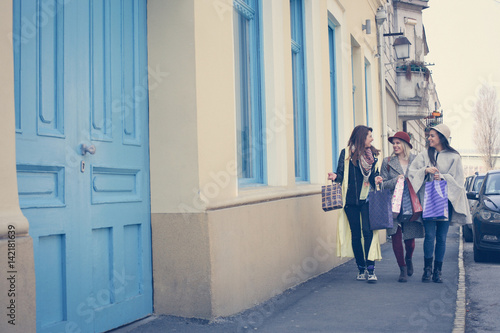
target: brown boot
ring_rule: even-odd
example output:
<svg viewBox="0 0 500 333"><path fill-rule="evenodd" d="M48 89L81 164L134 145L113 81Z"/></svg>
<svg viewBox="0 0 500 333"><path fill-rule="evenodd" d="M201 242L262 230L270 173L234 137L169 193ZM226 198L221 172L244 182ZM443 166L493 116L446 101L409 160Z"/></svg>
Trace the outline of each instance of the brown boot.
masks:
<svg viewBox="0 0 500 333"><path fill-rule="evenodd" d="M400 275L398 281L399 282L407 282L407 266L400 266Z"/></svg>

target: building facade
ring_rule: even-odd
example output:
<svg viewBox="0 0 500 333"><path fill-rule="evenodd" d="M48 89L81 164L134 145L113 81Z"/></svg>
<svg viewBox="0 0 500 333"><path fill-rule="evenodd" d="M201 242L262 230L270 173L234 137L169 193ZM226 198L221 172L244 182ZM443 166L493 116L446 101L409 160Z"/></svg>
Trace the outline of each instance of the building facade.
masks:
<svg viewBox="0 0 500 333"><path fill-rule="evenodd" d="M388 154L387 136L405 127L417 137L425 113L413 104L431 105L434 100L418 100L399 86L397 70L387 71L392 46L380 43L388 24L394 24L399 12L383 0L284 0L272 1L252 0L104 1L55 1L49 4L33 1L2 2L0 30L12 40L3 39L0 60L7 67L0 76L4 120L0 125L5 137L0 164L2 183L0 206L0 246L4 254L15 247L15 256L2 256L0 289L15 288L15 297L2 292L1 304L15 304L15 325L2 318L0 330L25 332L62 330L88 332L108 330L152 313L209 319L241 312L350 259L336 257L338 211L322 212L320 191L355 125L372 126L376 147L383 148L383 157ZM376 16L381 7L389 13L387 21L378 23ZM416 40L425 40L418 22L414 30ZM414 58L420 60L424 49L417 49Z"/></svg>
<svg viewBox="0 0 500 333"><path fill-rule="evenodd" d="M433 65L425 63L425 56L429 51L425 35L425 31L421 12L429 7L429 0L415 1L393 0L385 7L387 19L383 26L384 40L384 49L383 56L386 76L386 105L388 130L393 133L401 130L409 132L415 150L420 151L425 148L425 129L430 126L442 122L442 111L431 71ZM410 42L408 58L398 59L393 44L399 37L404 37Z"/></svg>

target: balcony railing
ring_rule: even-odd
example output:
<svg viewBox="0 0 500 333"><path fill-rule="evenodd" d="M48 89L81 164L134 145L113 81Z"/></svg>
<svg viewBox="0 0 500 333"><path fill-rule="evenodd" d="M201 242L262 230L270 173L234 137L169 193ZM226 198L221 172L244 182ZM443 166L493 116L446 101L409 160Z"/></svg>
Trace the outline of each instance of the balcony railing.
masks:
<svg viewBox="0 0 500 333"><path fill-rule="evenodd" d="M440 115L439 116L431 114L431 115L425 118L425 123L427 128L432 127L443 123L443 116L442 112L438 114Z"/></svg>

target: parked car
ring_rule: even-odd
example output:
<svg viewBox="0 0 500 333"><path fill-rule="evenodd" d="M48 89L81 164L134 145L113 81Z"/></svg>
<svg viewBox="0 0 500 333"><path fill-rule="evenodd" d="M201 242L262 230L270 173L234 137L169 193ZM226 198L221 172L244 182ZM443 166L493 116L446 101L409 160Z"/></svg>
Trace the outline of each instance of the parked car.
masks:
<svg viewBox="0 0 500 333"><path fill-rule="evenodd" d="M470 191L467 194L467 198L475 202L472 209L472 223L474 260L477 262L484 261L488 253L493 253L500 254L500 170L496 170L487 172L482 185L477 193Z"/></svg>
<svg viewBox="0 0 500 333"><path fill-rule="evenodd" d="M472 176L466 177L465 188L466 192L476 194L478 193L484 180L486 174L479 174L477 173ZM473 242L472 224L467 224L462 226L463 236L465 242ZM477 200L469 200L469 207L472 214L473 205L477 203Z"/></svg>
<svg viewBox="0 0 500 333"><path fill-rule="evenodd" d="M475 175L471 176L466 177L465 183L464 186L467 191L468 191L469 186L472 179Z"/></svg>

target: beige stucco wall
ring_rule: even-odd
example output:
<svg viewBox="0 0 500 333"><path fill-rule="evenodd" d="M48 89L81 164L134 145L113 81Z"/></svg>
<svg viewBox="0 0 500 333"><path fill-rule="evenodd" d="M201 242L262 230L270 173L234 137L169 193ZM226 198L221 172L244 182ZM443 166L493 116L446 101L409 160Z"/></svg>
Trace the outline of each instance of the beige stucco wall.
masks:
<svg viewBox="0 0 500 333"><path fill-rule="evenodd" d="M337 212L323 212L319 206L320 195L304 196L219 210L208 213L209 231L211 243L210 249L212 268L212 290L213 300L212 304L214 316L226 316L236 313L265 301L289 288L327 271L342 262L336 255L335 250Z"/></svg>
<svg viewBox="0 0 500 333"><path fill-rule="evenodd" d="M202 210L203 206L192 191L198 188L199 179L198 168L197 107L195 77L195 57L193 1L148 1L148 68L160 73L155 81L150 80L149 100L150 110L150 150L151 180L151 212L177 212L181 203L192 208L192 212Z"/></svg>
<svg viewBox="0 0 500 333"><path fill-rule="evenodd" d="M335 25L337 50L337 70L339 125L340 148L344 147L354 126L366 123L366 103L364 66L366 60L370 65L369 76L371 81L368 85L369 89L369 126L374 129L374 140L373 145L380 149L382 145L382 113L380 101L381 95L379 80L379 70L377 54L377 30L375 15L378 7L384 4L384 1L373 0L359 1L326 0L328 17ZM367 19L371 20L371 34L367 34L362 28ZM354 99L354 105L355 111L353 111L353 95L352 91L353 81L356 88ZM354 52L351 58L351 47ZM355 112L355 123L353 118Z"/></svg>
<svg viewBox="0 0 500 333"><path fill-rule="evenodd" d="M262 302L302 282L327 271L345 260L336 256L336 223L338 212L323 212L318 204L320 200L319 194L305 197L297 197L209 211L204 214L154 214L152 219L153 225L153 250L155 293L155 312L187 317L208 318L232 315Z"/></svg>
<svg viewBox="0 0 500 333"><path fill-rule="evenodd" d="M153 277L154 283L154 313L201 318L212 318L210 243L207 213L195 214L172 214L152 214Z"/></svg>
<svg viewBox="0 0 500 333"><path fill-rule="evenodd" d="M19 210L16 176L15 134L13 47L11 41L12 31L12 1L1 1L0 6L0 35L5 37L0 40L0 62L3 68L0 74L0 99L2 103L0 129L3 141L0 147L0 182L2 190L0 192L0 301L3 310L0 319L0 332L35 332L36 324L35 281L32 240L28 233L28 222ZM14 312L11 303L16 307Z"/></svg>
<svg viewBox="0 0 500 333"><path fill-rule="evenodd" d="M294 173L291 71L288 0L264 1L263 25L266 31L263 41L265 46L266 118L273 139L268 141L268 187L242 190L238 187L235 171L236 151L234 89L232 2L187 0L170 1L152 0L148 2L148 33L150 81L151 205L152 215L155 312L205 318L235 313L267 299L284 290L330 269L342 261L331 253L329 245L335 238L337 212L324 213L319 207L319 192L331 165L331 142L327 18L332 14L340 24L338 44L339 128L341 143L345 142L353 126L351 94L350 48L352 37L359 43L359 65L367 58L372 65L372 79L377 76L375 28L369 36L360 30L367 17L373 19L378 1L306 1L306 22L308 50L311 164L311 184L295 184ZM5 65L0 77L3 120L0 127L5 142L1 145L0 174L0 252L6 254L8 225L16 227L17 286L22 290L16 297L16 327L7 326L5 319L0 320L0 331L35 332L35 283L32 240L28 235L28 223L19 209L16 184L12 45L7 37L1 43L0 62ZM12 2L6 1L0 4L0 34L10 37L12 28ZM4 255L0 261L0 290L6 290L7 273ZM374 119L377 119L378 94L376 80L372 80ZM0 304L11 302L5 293L0 293ZM364 109L356 111L363 116Z"/></svg>
<svg viewBox="0 0 500 333"><path fill-rule="evenodd" d="M335 256L335 244L338 212L322 212L320 205L320 191L332 166L331 121L328 32L328 19L334 18L339 27L337 31L338 86L339 134L342 149L353 127L352 108L350 44L353 37L359 44L359 65L364 69L365 58L371 63L371 118L376 132L381 133L377 60L373 57L377 49L375 27L369 37L360 29L367 17L373 21L378 1L361 1L362 6L345 1L305 1L305 15L307 62L310 170L310 183L296 183L294 173L293 108L290 36L289 0L262 1L262 15L265 97L267 168L267 185L250 188L238 188L236 170L237 153L233 29L233 11L232 2L187 0L169 1L148 0L148 51L150 68L158 68L164 75L150 91L151 192L153 245L154 305L155 313L204 318L231 315L265 301L291 287L327 271L345 260ZM366 115L364 99L357 114ZM360 78L364 90L364 74Z"/></svg>

